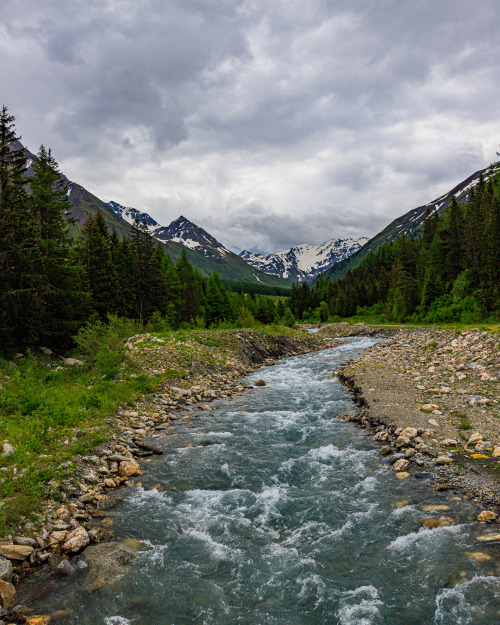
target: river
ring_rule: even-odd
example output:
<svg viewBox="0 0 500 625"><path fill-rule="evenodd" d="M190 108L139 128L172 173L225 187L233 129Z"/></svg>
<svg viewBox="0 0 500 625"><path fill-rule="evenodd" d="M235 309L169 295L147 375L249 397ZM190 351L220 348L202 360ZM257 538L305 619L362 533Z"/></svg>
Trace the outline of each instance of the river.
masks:
<svg viewBox="0 0 500 625"><path fill-rule="evenodd" d="M340 361L373 344L374 339L358 338L336 348L287 359L250 375L248 381L264 378L266 386L252 389L232 401L217 400L212 411L176 427L165 440L157 439L166 454L151 464L142 479L143 487L131 488L121 505L111 512L117 537L139 539L146 544L119 585L90 595L80 590L81 580L62 581L38 607L71 610L73 615L67 622L83 625L458 625L500 623L499 561L472 558L473 551L495 556L474 539L481 528L472 520L478 510L446 493L438 493L414 478L396 480L390 467L381 463L377 445L352 424L336 420L337 414L354 409L346 389L330 376ZM444 512L422 512L423 505L446 504L457 525L430 530L418 526L422 517L439 516Z"/></svg>

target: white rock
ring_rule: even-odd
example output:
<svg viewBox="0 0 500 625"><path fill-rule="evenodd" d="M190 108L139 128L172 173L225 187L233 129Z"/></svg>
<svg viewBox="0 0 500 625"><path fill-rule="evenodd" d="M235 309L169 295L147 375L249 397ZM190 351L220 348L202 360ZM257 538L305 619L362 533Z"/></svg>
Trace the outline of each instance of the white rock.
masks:
<svg viewBox="0 0 500 625"><path fill-rule="evenodd" d="M435 461L436 464L439 465L448 465L453 463L451 462L453 462L451 458L447 456L439 456Z"/></svg>
<svg viewBox="0 0 500 625"><path fill-rule="evenodd" d="M410 464L408 460L404 459L398 459L393 465L393 470L397 472L402 472L406 470Z"/></svg>
<svg viewBox="0 0 500 625"><path fill-rule="evenodd" d="M408 427L403 430L402 435L410 439L417 437L418 433L417 428Z"/></svg>
<svg viewBox="0 0 500 625"><path fill-rule="evenodd" d="M62 361L64 365L71 366L80 366L84 365L84 362L80 360L73 358L63 358Z"/></svg>
<svg viewBox="0 0 500 625"><path fill-rule="evenodd" d="M480 433L476 432L477 433L473 433L470 437L467 444L470 445L474 445L476 444L483 439L482 435Z"/></svg>

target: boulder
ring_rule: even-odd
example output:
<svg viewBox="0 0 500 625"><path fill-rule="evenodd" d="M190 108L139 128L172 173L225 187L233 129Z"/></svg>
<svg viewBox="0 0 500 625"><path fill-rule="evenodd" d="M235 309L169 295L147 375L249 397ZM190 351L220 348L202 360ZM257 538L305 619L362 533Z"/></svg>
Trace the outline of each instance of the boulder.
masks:
<svg viewBox="0 0 500 625"><path fill-rule="evenodd" d="M253 384L256 386L266 386L266 382L264 380L260 379Z"/></svg>
<svg viewBox="0 0 500 625"><path fill-rule="evenodd" d="M141 475L142 471L141 472L140 465L135 461L133 460L121 461L119 467L120 476L126 478Z"/></svg>
<svg viewBox="0 0 500 625"><path fill-rule="evenodd" d="M477 516L477 520L481 522L496 522L499 516L497 513L490 511L483 511Z"/></svg>
<svg viewBox="0 0 500 625"><path fill-rule="evenodd" d="M84 362L80 360L73 358L63 358L62 361L64 365L71 366L83 366Z"/></svg>
<svg viewBox="0 0 500 625"><path fill-rule="evenodd" d="M441 441L441 445L445 447L454 447L458 446L458 441L455 439L445 439Z"/></svg>
<svg viewBox="0 0 500 625"><path fill-rule="evenodd" d="M496 446L493 451L491 456L492 458L496 458L500 457L500 446Z"/></svg>
<svg viewBox="0 0 500 625"><path fill-rule="evenodd" d="M396 441L396 445L398 448L406 446L410 443L410 439L407 437L402 435L398 436L398 437Z"/></svg>
<svg viewBox="0 0 500 625"><path fill-rule="evenodd" d="M488 534L477 537L477 540L483 542L493 542L500 541L500 533L492 533Z"/></svg>
<svg viewBox="0 0 500 625"><path fill-rule="evenodd" d="M88 547L85 552L84 556L89 568L83 587L87 591L93 592L106 587L107 588L115 586L120 579L128 571L130 564L137 554L136 550L124 544L114 543L102 543Z"/></svg>
<svg viewBox="0 0 500 625"><path fill-rule="evenodd" d="M382 447L379 452L381 456L390 456L393 452L393 450L391 446L385 445L387 446Z"/></svg>
<svg viewBox="0 0 500 625"><path fill-rule="evenodd" d="M0 545L0 555L10 560L24 560L29 557L34 550L32 546L12 545Z"/></svg>
<svg viewBox="0 0 500 625"><path fill-rule="evenodd" d="M36 540L32 538L28 537L20 536L15 536L13 539L13 544L16 545L20 545L29 546L34 548L38 548L38 544Z"/></svg>
<svg viewBox="0 0 500 625"><path fill-rule="evenodd" d="M6 609L10 608L16 605L17 601L17 594L14 585L11 583L0 579L0 603L3 608Z"/></svg>
<svg viewBox="0 0 500 625"><path fill-rule="evenodd" d="M72 576L74 575L76 571L72 564L67 559L63 559L57 566L56 568L56 572L61 575Z"/></svg>
<svg viewBox="0 0 500 625"><path fill-rule="evenodd" d="M62 546L63 551L69 551L75 553L79 551L85 547L90 543L90 539L87 532L84 527L78 527L71 531L68 535L65 542Z"/></svg>

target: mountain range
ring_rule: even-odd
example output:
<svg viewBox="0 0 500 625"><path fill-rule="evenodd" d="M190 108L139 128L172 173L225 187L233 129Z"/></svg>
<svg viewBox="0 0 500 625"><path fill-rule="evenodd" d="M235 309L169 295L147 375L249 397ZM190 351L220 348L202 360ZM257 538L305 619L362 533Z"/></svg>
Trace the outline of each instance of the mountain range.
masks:
<svg viewBox="0 0 500 625"><path fill-rule="evenodd" d="M302 244L265 256L256 252L244 250L239 255L250 264L266 273L284 278L296 283L303 282L309 282L339 261L347 258L357 251L369 240L366 236L358 239L332 239L318 245Z"/></svg>

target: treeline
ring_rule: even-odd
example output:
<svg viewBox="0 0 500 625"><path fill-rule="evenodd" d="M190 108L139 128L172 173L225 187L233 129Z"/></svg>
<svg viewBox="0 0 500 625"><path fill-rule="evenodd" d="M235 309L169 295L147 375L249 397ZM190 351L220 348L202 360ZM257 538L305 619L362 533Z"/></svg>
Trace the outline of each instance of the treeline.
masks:
<svg viewBox="0 0 500 625"><path fill-rule="evenodd" d="M246 293L252 295L265 295L281 297L290 297L291 285L289 287L271 286L263 284L224 280L223 279L223 284L229 291Z"/></svg>
<svg viewBox="0 0 500 625"><path fill-rule="evenodd" d="M500 314L500 187L497 174L486 181L481 177L477 185L471 189L467 203L459 204L454 197L443 215L427 213L421 238L402 237L391 243L384 244L375 252L370 253L357 268L349 271L343 279L336 282L318 281L314 288L304 285L292 288L290 307L296 317L326 321L330 317L343 318L355 316L376 318L381 321L404 322L408 321L432 323L454 321L473 323L488 318L498 318Z"/></svg>
<svg viewBox="0 0 500 625"><path fill-rule="evenodd" d="M115 231L110 232L101 213L89 217L75 240L70 237L68 225L71 208L65 183L50 150L42 146L31 166L32 174L27 177L27 164L24 149L14 149L15 142L21 138L16 135L13 117L4 105L0 114L0 350L40 345L63 350L72 346L72 338L88 320L106 320L110 314L135 319L157 330L175 329L186 326L209 327L224 324L252 325L255 321L268 324L282 319L293 324L293 317L280 300L277 305L272 298L229 292L216 273L206 279L190 264L184 252L175 265L159 243L155 244L145 224L137 220L133 226L129 238L120 238Z"/></svg>

